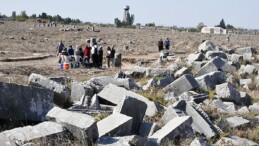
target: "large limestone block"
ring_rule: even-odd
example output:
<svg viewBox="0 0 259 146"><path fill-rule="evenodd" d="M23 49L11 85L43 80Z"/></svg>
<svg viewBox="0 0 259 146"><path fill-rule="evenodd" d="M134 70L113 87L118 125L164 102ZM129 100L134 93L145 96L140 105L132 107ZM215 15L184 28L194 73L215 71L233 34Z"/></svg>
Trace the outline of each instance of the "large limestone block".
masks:
<svg viewBox="0 0 259 146"><path fill-rule="evenodd" d="M219 57L216 57L214 58L208 62L201 68L196 72L195 76L197 77L202 75L207 74L211 72L218 71L228 72L232 72L236 71L236 68L233 66L232 66L229 64L224 60Z"/></svg>
<svg viewBox="0 0 259 146"><path fill-rule="evenodd" d="M72 81L71 90L71 101L77 102L75 101L80 101L81 97L84 96L88 96L92 97L94 94L94 88L88 84L82 83L81 83L74 81L73 83Z"/></svg>
<svg viewBox="0 0 259 146"><path fill-rule="evenodd" d="M198 48L199 52L206 53L208 51L215 50L215 46L211 41L207 40L205 41L198 46Z"/></svg>
<svg viewBox="0 0 259 146"><path fill-rule="evenodd" d="M8 120L10 119L14 120L33 121L43 121L46 119L46 115L51 108L53 107L53 100L54 92L48 89L41 88L28 86L19 85L10 83L6 83L0 82L0 119L4 119Z"/></svg>
<svg viewBox="0 0 259 146"><path fill-rule="evenodd" d="M154 133L161 128L155 123L149 122L142 122L139 132L139 135L143 137L148 137L152 135L154 134L152 133Z"/></svg>
<svg viewBox="0 0 259 146"><path fill-rule="evenodd" d="M152 77L159 76L163 76L167 75L167 70L163 68L147 68L146 71L146 77Z"/></svg>
<svg viewBox="0 0 259 146"><path fill-rule="evenodd" d="M252 61L252 59L254 52L252 48L250 47L246 47L244 48L240 48L236 49L236 53L241 54L239 55L243 55L243 56L244 61Z"/></svg>
<svg viewBox="0 0 259 146"><path fill-rule="evenodd" d="M127 96L121 101L123 102L119 103L114 111L128 116L133 118L132 127L131 133L134 134L138 134L139 129L141 125L143 118L144 118L147 107L147 104L144 102L135 98L129 97L131 96Z"/></svg>
<svg viewBox="0 0 259 146"><path fill-rule="evenodd" d="M229 123L229 125L234 128L236 127L239 127L249 123L249 120L247 120L241 117L233 116L235 117L230 117L225 120Z"/></svg>
<svg viewBox="0 0 259 146"><path fill-rule="evenodd" d="M163 90L165 92L169 92L173 91L176 95L179 95L184 92L187 91L194 89L195 89L199 86L197 82L193 77L193 76L189 74L185 74L187 75L184 75L177 79L173 82L161 90Z"/></svg>
<svg viewBox="0 0 259 146"><path fill-rule="evenodd" d="M15 128L11 130L4 131L1 133L0 134L0 145L6 146L4 145L10 145L10 143L16 143L17 145L21 145L25 144L29 142L35 142L43 144L44 143L48 143L54 145L55 145L61 142L64 142L66 137L68 136L68 133L66 129L61 125L57 123L51 122L44 122L34 126L28 126L19 128Z"/></svg>
<svg viewBox="0 0 259 146"><path fill-rule="evenodd" d="M239 104L241 104L242 103L239 91L231 84L229 83L222 83L224 84L216 85L216 94L220 97L218 98L224 99L229 101L233 101Z"/></svg>
<svg viewBox="0 0 259 146"><path fill-rule="evenodd" d="M221 51L208 51L207 53L206 51L205 57L210 60L214 58L215 57L219 57L223 59L227 59L227 56L225 52Z"/></svg>
<svg viewBox="0 0 259 146"><path fill-rule="evenodd" d="M192 135L193 134L191 129L192 119L190 116L185 116L183 117L177 117L168 122L166 125L156 132L151 136L149 138L151 142L152 143L160 145L164 144L166 141L173 140L177 137L178 137L181 139L187 138L187 137Z"/></svg>
<svg viewBox="0 0 259 146"><path fill-rule="evenodd" d="M137 99L142 101L146 103L147 105L146 115L149 116L154 116L158 110L155 104L155 103L140 95L136 93L126 89L112 84L108 84L108 85L104 87L104 88L101 92L97 94L100 98L109 102L116 105L120 103L123 99L125 96L129 96Z"/></svg>
<svg viewBox="0 0 259 146"><path fill-rule="evenodd" d="M62 125L72 133L74 137L75 137L85 143L92 143L96 141L98 137L98 133L97 126L96 122L94 118L88 115L80 113L68 111L60 108L58 107L54 107L47 115L48 120L55 121Z"/></svg>
<svg viewBox="0 0 259 146"><path fill-rule="evenodd" d="M252 141L245 138L241 138L237 136L232 136L230 137L223 137L214 145L220 146L225 145L229 145L244 146L258 146L258 143Z"/></svg>
<svg viewBox="0 0 259 146"><path fill-rule="evenodd" d="M116 112L111 115L98 122L97 123L98 130L99 136L99 137L106 136L112 136L114 135L119 136L123 136L130 135L132 127L133 118Z"/></svg>
<svg viewBox="0 0 259 146"><path fill-rule="evenodd" d="M137 135L132 135L128 136L116 137L112 137L104 136L99 138L98 141L98 146L130 146L134 145L135 146L148 146L148 141L144 138Z"/></svg>
<svg viewBox="0 0 259 146"><path fill-rule="evenodd" d="M48 78L41 75L32 73L29 78L29 85L40 87L46 88L54 91L54 103L58 105L59 106L63 107L64 104L68 101L70 96L70 92L68 88L63 85L56 82Z"/></svg>

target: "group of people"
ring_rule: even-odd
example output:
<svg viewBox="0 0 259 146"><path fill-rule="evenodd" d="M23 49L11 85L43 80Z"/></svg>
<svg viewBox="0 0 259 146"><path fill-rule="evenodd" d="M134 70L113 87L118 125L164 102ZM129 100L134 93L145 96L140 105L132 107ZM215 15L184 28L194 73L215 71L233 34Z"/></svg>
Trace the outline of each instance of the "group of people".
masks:
<svg viewBox="0 0 259 146"><path fill-rule="evenodd" d="M102 46L97 45L96 41L91 47L89 41L88 43L84 49L81 47L76 46L75 52L71 44L67 49L65 46L62 41L61 41L57 47L57 55L59 59L58 63L59 62L61 64L65 63L69 63L71 68L75 68L82 67L88 68L93 67L98 68L102 68L103 64L103 50ZM108 46L107 48L107 52L106 56L107 60L107 67L109 67L114 66L114 62L115 52L114 45L112 48Z"/></svg>
<svg viewBox="0 0 259 146"><path fill-rule="evenodd" d="M164 46L166 50L169 50L170 46L170 41L168 37L164 42L161 38L158 42L158 48L159 52L163 50L164 50Z"/></svg>

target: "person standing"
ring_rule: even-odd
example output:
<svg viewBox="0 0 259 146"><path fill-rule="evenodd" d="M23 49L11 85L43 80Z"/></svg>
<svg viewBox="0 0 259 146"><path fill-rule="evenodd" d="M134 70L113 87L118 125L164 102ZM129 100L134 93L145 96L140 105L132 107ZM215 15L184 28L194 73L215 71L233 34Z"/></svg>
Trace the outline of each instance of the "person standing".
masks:
<svg viewBox="0 0 259 146"><path fill-rule="evenodd" d="M110 57L111 53L111 49L108 45L107 50L107 55L106 53L107 62L107 67L110 68Z"/></svg>
<svg viewBox="0 0 259 146"><path fill-rule="evenodd" d="M169 38L167 38L164 43L165 45L166 50L169 50L170 46L170 42Z"/></svg>
<svg viewBox="0 0 259 146"><path fill-rule="evenodd" d="M110 59L112 68L113 67L115 67L115 56L116 50L115 52L114 45L111 50Z"/></svg>
<svg viewBox="0 0 259 146"><path fill-rule="evenodd" d="M158 48L159 52L163 50L163 40L161 38L158 42Z"/></svg>
<svg viewBox="0 0 259 146"><path fill-rule="evenodd" d="M74 48L73 50L72 45L70 45L67 51L67 52L69 56L73 56L74 54Z"/></svg>
<svg viewBox="0 0 259 146"><path fill-rule="evenodd" d="M102 46L98 47L97 55L98 57L98 68L102 68L103 54Z"/></svg>
<svg viewBox="0 0 259 146"><path fill-rule="evenodd" d="M91 50L91 55L93 67L97 68L98 66L98 54L97 56L98 46L96 45L94 45Z"/></svg>
<svg viewBox="0 0 259 146"><path fill-rule="evenodd" d="M90 61L91 49L92 48L88 46L90 45L86 45L86 47L84 49L84 59L83 57L84 65L87 67L89 67Z"/></svg>

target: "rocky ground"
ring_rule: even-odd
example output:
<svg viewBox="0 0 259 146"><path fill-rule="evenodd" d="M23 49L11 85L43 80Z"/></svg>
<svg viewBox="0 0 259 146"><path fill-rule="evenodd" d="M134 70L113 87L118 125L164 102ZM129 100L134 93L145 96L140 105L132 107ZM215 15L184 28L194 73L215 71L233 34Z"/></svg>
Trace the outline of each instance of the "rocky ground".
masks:
<svg viewBox="0 0 259 146"><path fill-rule="evenodd" d="M7 22L0 25L0 73L1 99L0 118L5 122L1 122L0 142L20 145L30 142L37 144L69 144L73 143L85 145L172 145L176 144L187 145L215 144L220 145L258 145L259 141L258 121L259 111L258 101L259 97L258 55L259 43L258 35L231 35L230 42L226 42L226 35L219 35L161 30L152 28L142 29L95 27L96 32L83 25L75 28L83 28L83 31L72 30L73 26L58 25L56 28L39 26L32 23ZM108 68L104 65L102 69L87 69L81 68L65 71L59 69L55 49L60 40L64 41L65 46L72 45L86 46L86 40L92 37L97 38L98 44L104 47L115 45L116 51L122 54L122 68ZM159 55L156 44L160 38L164 39L168 37L173 42L169 52L174 56L168 56L168 60L158 61ZM44 55L51 55L44 59L6 62L2 60ZM15 121L27 121L23 128L17 128L18 125L5 123L15 123ZM123 45L129 45L128 51L123 49ZM53 109L53 103L58 106ZM34 126L30 127L30 120Z"/></svg>

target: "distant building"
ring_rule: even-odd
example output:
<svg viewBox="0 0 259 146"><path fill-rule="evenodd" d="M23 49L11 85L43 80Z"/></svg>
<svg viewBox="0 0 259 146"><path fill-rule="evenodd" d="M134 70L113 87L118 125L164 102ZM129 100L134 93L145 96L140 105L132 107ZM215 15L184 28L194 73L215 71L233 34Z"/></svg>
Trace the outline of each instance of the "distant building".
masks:
<svg viewBox="0 0 259 146"><path fill-rule="evenodd" d="M126 23L130 23L128 22L130 18L129 19L130 15L129 11L130 7L128 6L127 5L124 9L123 21L122 22Z"/></svg>
<svg viewBox="0 0 259 146"><path fill-rule="evenodd" d="M225 31L227 30L220 27L204 27L201 29L201 33L210 34L226 34L227 32Z"/></svg>

